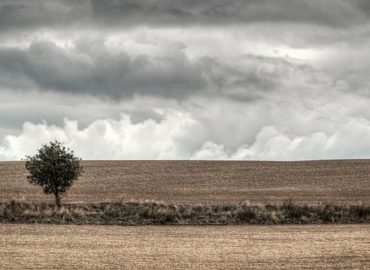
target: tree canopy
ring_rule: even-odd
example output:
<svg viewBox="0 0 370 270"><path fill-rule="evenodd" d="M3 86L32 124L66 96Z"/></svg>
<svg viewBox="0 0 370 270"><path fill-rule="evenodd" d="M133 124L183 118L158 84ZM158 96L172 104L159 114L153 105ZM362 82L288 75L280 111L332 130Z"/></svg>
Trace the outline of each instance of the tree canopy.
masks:
<svg viewBox="0 0 370 270"><path fill-rule="evenodd" d="M38 151L36 155L32 156L27 156L25 165L30 174L26 177L31 184L41 186L45 194L54 194L55 196L56 206L61 207L61 201L60 196L66 192L72 185L74 181L78 179L82 172L82 166L80 166L80 158L74 156L74 152L67 148L59 141L53 141L48 144L44 144Z"/></svg>

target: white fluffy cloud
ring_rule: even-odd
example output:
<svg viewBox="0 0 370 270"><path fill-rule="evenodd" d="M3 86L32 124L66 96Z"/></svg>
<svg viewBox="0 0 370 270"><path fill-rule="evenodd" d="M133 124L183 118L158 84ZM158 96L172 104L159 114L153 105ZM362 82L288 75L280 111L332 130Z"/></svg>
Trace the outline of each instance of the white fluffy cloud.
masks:
<svg viewBox="0 0 370 270"><path fill-rule="evenodd" d="M56 139L62 141L84 159L203 159L210 160L214 159L229 160L293 160L356 158L370 158L370 150L370 121L360 117L348 117L342 121L333 129L329 128L304 135L299 135L294 125L281 127L273 126L264 126L256 134L251 144L246 142L234 147L225 146L232 136L239 136L231 131L220 128L218 132L223 134L219 144L211 140L216 138L211 134L200 121L186 113L173 112L165 115L161 121L147 120L134 124L127 115L122 115L120 120L106 119L96 120L85 128L79 128L77 121L65 119L63 126L50 125L46 123L34 124L26 121L20 135L9 135L4 138L0 147L0 159L21 159L28 155L34 154L40 145Z"/></svg>
<svg viewBox="0 0 370 270"><path fill-rule="evenodd" d="M72 149L79 155L87 159L168 159L185 158L189 155L187 145L195 143L192 132L194 131L201 132L202 128L198 122L192 119L188 115L180 113L175 113L165 117L162 121L157 122L151 119L137 123L132 123L130 119L127 115L122 115L120 120L107 119L94 121L87 128L79 129L77 121L65 119L62 127L46 124L48 123L35 124L27 122L23 125L22 134L15 136L9 135L4 138L2 146L0 149L0 158L11 159L19 159L23 158L27 155L34 154L36 150L40 145L53 140L58 140L63 142Z"/></svg>
<svg viewBox="0 0 370 270"><path fill-rule="evenodd" d="M301 160L324 159L364 158L370 158L370 141L366 139L370 137L370 122L363 119L350 118L333 133L329 134L322 132L311 133L305 136L291 136L278 130L278 128L271 126L265 127L257 134L255 142L251 145L242 145L236 151L232 151L225 149L224 145L217 144L207 141L197 152L192 155L191 159L210 159L233 160Z"/></svg>

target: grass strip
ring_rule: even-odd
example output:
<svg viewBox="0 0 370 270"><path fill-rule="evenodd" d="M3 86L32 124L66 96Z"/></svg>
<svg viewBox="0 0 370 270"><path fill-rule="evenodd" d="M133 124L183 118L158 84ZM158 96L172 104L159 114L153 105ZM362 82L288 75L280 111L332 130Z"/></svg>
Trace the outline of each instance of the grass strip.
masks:
<svg viewBox="0 0 370 270"><path fill-rule="evenodd" d="M52 204L40 203L28 203L12 201L0 203L0 223L27 223L60 224L129 225L224 225L257 224L265 225L280 224L357 224L370 223L370 206L361 204L355 205L338 205L327 203L320 203L316 205L300 205L290 201L280 204L265 204L253 205L248 203L217 205L179 205L154 202L123 202L80 204L66 204L59 208Z"/></svg>

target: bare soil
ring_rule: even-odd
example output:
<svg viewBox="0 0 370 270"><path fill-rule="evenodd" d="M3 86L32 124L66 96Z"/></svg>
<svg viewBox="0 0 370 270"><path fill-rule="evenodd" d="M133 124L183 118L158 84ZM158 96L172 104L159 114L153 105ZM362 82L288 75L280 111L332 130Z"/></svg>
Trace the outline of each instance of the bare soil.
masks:
<svg viewBox="0 0 370 270"><path fill-rule="evenodd" d="M284 269L370 269L370 225L353 225L249 226L226 226L214 227L210 226L194 227L190 226L180 227L147 226L142 227L92 226L60 225L1 225L0 226L0 269L124 269Z"/></svg>
<svg viewBox="0 0 370 270"><path fill-rule="evenodd" d="M180 204L214 204L237 203L248 200L252 203L279 203L291 199L295 202L314 204L320 202L340 203L349 204L362 202L366 204L370 204L370 160L335 160L331 161L275 162L243 161L83 161L84 175L74 184L62 202L79 203L89 203L115 201L144 200L152 200ZM26 179L27 172L24 167L24 162L0 162L0 201L6 201L13 200L29 202L52 202L54 197L44 195L39 187L31 186Z"/></svg>

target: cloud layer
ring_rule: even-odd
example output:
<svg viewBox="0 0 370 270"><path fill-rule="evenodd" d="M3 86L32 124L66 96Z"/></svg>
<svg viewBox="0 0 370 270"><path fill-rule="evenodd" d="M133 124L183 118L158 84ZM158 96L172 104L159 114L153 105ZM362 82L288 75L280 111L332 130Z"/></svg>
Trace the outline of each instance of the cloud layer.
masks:
<svg viewBox="0 0 370 270"><path fill-rule="evenodd" d="M314 72L311 68L302 64L290 62L278 57L259 56L247 54L238 59L238 63L230 64L221 59L211 56L205 56L192 60L181 47L174 47L161 45L161 50L154 53L140 54L136 56L120 50L116 51L109 47L103 42L90 44L89 40L79 40L72 43L70 47L61 47L52 42L33 42L25 48L0 48L0 85L5 88L22 90L37 89L41 91L53 91L72 94L84 94L97 96L113 100L131 98L135 95L141 95L156 96L181 100L195 94L214 94L226 96L232 98L249 100L259 98L271 91L281 88L283 83L291 79L290 84L295 83L291 73Z"/></svg>
<svg viewBox="0 0 370 270"><path fill-rule="evenodd" d="M370 137L370 121L360 118L348 118L332 132L326 131L319 131L301 136L292 134L292 129L285 132L274 126L267 126L258 131L252 144L243 144L233 150L220 143L216 143L207 139L210 135L200 122L184 114L173 114L165 117L162 121L147 120L139 123L132 123L127 115L122 115L120 120L105 119L95 121L85 128L79 129L77 121L65 119L62 127L44 123L40 124L24 123L21 134L15 136L7 135L0 148L0 159L11 160L25 158L25 155L34 155L38 146L53 140L59 140L75 151L77 155L90 159L164 159L239 160L297 160L322 159L369 158L370 141L364 139ZM232 134L223 134L227 137Z"/></svg>
<svg viewBox="0 0 370 270"><path fill-rule="evenodd" d="M63 1L7 0L0 3L0 31L25 30L37 28L63 28L67 27L108 28L134 27L146 25L164 27L198 25L229 25L262 22L266 23L303 23L324 25L330 27L350 27L364 23L368 20L369 6L365 0L354 1L332 0L235 0L228 1L216 0L197 1L191 0L161 0L149 1L109 0L105 1L93 0Z"/></svg>
<svg viewBox="0 0 370 270"><path fill-rule="evenodd" d="M0 2L0 160L19 159L31 154L43 143L56 139L63 141L85 159L270 159L284 160L338 158L370 158L370 147L366 139L369 135L370 107L370 53L370 6L366 0L345 1L341 0L234 0L225 2L220 0L192 1L169 0L141 1L114 0L102 1L89 0L67 1L8 0Z"/></svg>

